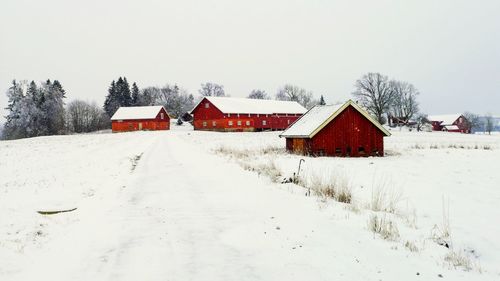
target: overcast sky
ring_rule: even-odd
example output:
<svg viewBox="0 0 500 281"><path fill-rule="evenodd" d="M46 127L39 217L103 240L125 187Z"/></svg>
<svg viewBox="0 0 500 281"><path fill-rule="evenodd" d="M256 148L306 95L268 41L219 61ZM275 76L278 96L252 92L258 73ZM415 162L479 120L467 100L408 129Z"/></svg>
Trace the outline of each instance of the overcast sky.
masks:
<svg viewBox="0 0 500 281"><path fill-rule="evenodd" d="M110 82L120 76L126 76L131 82L136 80L140 87L175 83L195 94L202 82L211 81L223 84L227 93L236 97L246 96L253 88L261 88L273 95L283 83L292 83L312 91L318 96L323 93L328 103L349 99L355 80L367 72L378 72L413 83L421 92L419 99L423 110L429 114L462 112L466 110L481 113L491 112L500 115L500 0L471 1L447 0L383 1L287 0L279 1L265 0L239 1L235 0L171 1L149 0L134 1L118 0L43 0L0 0L0 107L4 108L7 103L5 93L12 79L33 80L59 79L67 91L68 101L77 98L102 103Z"/></svg>

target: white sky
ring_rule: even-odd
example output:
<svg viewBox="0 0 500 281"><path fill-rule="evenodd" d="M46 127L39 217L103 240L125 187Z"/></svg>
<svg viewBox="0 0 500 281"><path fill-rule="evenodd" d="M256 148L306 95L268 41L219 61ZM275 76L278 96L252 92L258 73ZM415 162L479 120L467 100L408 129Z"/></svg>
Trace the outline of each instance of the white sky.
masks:
<svg viewBox="0 0 500 281"><path fill-rule="evenodd" d="M328 103L350 98L355 80L367 72L381 72L391 77L411 82L421 91L420 102L424 111L430 114L462 112L466 110L482 113L500 113L500 0L470 1L453 0L385 1L286 0L278 1L195 0L174 1L146 0L136 1L114 0L88 0L84 1L50 0L41 1L0 0L0 107L5 107L7 102L4 94L12 79L44 80L59 79L67 91L69 100L76 98L98 101L101 105L111 80L124 75L131 81L137 81L140 87L175 83L195 94L201 82L211 81L223 84L227 94L239 97L245 96L254 88L262 88L272 95L283 83L292 83L313 91L318 96L323 93Z"/></svg>

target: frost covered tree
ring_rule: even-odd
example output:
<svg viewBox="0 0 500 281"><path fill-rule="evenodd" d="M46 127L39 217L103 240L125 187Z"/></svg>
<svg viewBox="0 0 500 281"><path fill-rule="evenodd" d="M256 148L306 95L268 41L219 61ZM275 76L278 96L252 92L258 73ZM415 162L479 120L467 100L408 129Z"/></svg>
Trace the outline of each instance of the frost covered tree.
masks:
<svg viewBox="0 0 500 281"><path fill-rule="evenodd" d="M251 92L247 97L247 98L254 99L270 99L270 97L264 90L256 89L255 89L251 91Z"/></svg>
<svg viewBox="0 0 500 281"><path fill-rule="evenodd" d="M210 82L206 82L201 84L201 87L198 91L201 96L207 96L222 97L226 96L223 86L219 84Z"/></svg>
<svg viewBox="0 0 500 281"><path fill-rule="evenodd" d="M493 130L495 125L494 123L494 119L492 115L488 113L484 118L484 126L485 132L486 132L490 135Z"/></svg>
<svg viewBox="0 0 500 281"><path fill-rule="evenodd" d="M189 94L186 90L182 89L176 85L171 85L167 84L158 91L154 91L157 95L155 100L155 104L164 106L169 113L175 118L179 118L185 113L192 109L194 105L194 99L193 95Z"/></svg>
<svg viewBox="0 0 500 281"><path fill-rule="evenodd" d="M470 112L466 112L462 114L465 117L467 124L473 133L474 132L483 128L483 123L480 116L477 114Z"/></svg>
<svg viewBox="0 0 500 281"><path fill-rule="evenodd" d="M65 130L65 109L64 107L65 91L62 86L58 80L56 80L52 83L48 80L43 86L44 94L44 101L42 105L41 104L41 109L44 120L43 122L45 127L46 132L48 135L63 134Z"/></svg>
<svg viewBox="0 0 500 281"><path fill-rule="evenodd" d="M352 94L355 98L357 102L367 109L369 113L376 117L379 122L383 124L386 121L383 115L388 113L394 97L394 89L391 82L389 81L388 77L379 73L367 73L355 82L355 90Z"/></svg>
<svg viewBox="0 0 500 281"><path fill-rule="evenodd" d="M390 123L392 118L396 119L400 123L407 125L410 120L413 116L417 114L419 110L419 105L417 101L417 97L419 94L418 90L411 84L407 82L394 80L390 82L392 87L393 93L392 103L390 104L389 115L390 115L389 120Z"/></svg>
<svg viewBox="0 0 500 281"><path fill-rule="evenodd" d="M417 130L419 133L426 124L430 124L430 120L429 122L428 117L426 114L417 114L415 117Z"/></svg>
<svg viewBox="0 0 500 281"><path fill-rule="evenodd" d="M9 112L6 117L7 121L5 125L4 138L13 139L46 135L62 134L65 132L64 105L65 92L59 81L55 80L53 83L49 80L38 85L33 80L29 84L25 81L18 82L14 80L11 87L8 89L7 94L9 101L7 109Z"/></svg>
<svg viewBox="0 0 500 281"><path fill-rule="evenodd" d="M285 84L282 88L279 89L276 95L276 100L291 101L295 101L303 106L308 109L312 108L318 102L314 100L312 92L308 91L303 88L293 85L289 84Z"/></svg>

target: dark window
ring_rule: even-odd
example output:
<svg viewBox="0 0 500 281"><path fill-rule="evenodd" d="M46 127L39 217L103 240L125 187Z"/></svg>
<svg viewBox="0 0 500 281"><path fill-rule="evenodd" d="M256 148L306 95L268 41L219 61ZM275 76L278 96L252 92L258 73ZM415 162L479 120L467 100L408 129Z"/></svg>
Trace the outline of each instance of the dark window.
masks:
<svg viewBox="0 0 500 281"><path fill-rule="evenodd" d="M364 147L360 147L358 148L358 152L360 155L364 155L365 153L365 148Z"/></svg>
<svg viewBox="0 0 500 281"><path fill-rule="evenodd" d="M342 152L341 148L336 148L335 151L336 154L340 155Z"/></svg>
<svg viewBox="0 0 500 281"><path fill-rule="evenodd" d="M352 147L347 147L346 152L347 156L351 156L352 149L350 148Z"/></svg>

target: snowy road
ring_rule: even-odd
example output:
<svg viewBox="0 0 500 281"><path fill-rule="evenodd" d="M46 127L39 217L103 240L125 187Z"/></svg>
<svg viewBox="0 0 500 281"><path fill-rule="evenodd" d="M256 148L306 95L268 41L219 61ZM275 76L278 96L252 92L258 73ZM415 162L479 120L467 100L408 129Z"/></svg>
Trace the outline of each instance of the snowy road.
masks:
<svg viewBox="0 0 500 281"><path fill-rule="evenodd" d="M30 256L31 263L19 273L6 276L5 280L276 280L420 280L416 272L425 276L425 280L441 280L437 276L444 271L431 260L424 260L403 250L388 250L392 246L384 241L374 239L372 234L365 230L366 219L353 217L341 207L333 208L339 212L322 211L317 198L305 197L295 190L280 188L253 173L244 171L239 167L189 141L189 133L181 132L156 132L153 140L146 146L135 170L122 180L124 185L98 193L74 212L62 216L78 216L79 220L71 224ZM464 273L457 271L446 272L448 277L465 278Z"/></svg>

